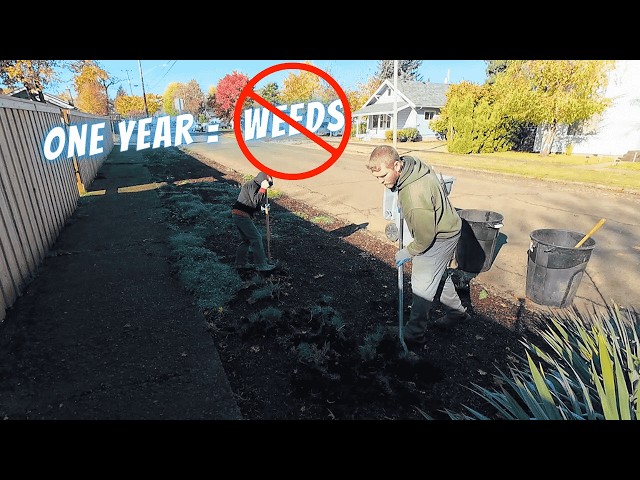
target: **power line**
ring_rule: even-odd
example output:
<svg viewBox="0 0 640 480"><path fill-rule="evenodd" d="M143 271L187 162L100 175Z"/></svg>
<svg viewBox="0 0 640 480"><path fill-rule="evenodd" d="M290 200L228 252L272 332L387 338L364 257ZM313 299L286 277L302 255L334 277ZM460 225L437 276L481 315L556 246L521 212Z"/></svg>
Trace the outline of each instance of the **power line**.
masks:
<svg viewBox="0 0 640 480"><path fill-rule="evenodd" d="M173 64L169 66L169 67L165 73L157 80L151 83L150 88L152 89L158 85L170 71L177 62L177 60L172 60Z"/></svg>

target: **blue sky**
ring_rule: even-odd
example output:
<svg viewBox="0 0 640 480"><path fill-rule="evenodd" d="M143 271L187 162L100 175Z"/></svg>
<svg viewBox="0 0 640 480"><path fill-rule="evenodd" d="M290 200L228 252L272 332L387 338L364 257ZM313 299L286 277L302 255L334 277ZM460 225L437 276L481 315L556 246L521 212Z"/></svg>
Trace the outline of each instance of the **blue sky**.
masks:
<svg viewBox="0 0 640 480"><path fill-rule="evenodd" d="M226 75L235 71L246 74L250 79L267 68L284 63L304 63L308 60L223 60L140 60L96 60L112 77L117 77L121 82L109 88L109 93L112 98L121 84L128 94L142 95L142 88L140 78L140 65L142 69L142 76L146 93L162 94L169 83L175 82L186 83L193 79L197 80L202 90L206 93L210 86L214 86ZM486 65L483 60L424 60L419 70L422 80L443 83L448 75L449 83L458 83L464 80L476 83L483 83L486 77L485 73ZM310 60L312 64L329 74L345 91L356 87L358 83L362 83L375 74L378 66L378 60ZM267 77L256 86L260 88L264 83L273 81L282 86L283 79L292 71L282 71ZM64 71L61 77L62 83L56 87L52 93L59 93L70 87L73 93L70 73Z"/></svg>

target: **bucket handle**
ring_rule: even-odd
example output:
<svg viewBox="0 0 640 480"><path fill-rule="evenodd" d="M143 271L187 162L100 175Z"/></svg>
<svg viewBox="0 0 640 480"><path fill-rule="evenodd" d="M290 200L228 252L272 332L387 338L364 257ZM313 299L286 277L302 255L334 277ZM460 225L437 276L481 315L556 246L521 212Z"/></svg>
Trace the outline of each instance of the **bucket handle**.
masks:
<svg viewBox="0 0 640 480"><path fill-rule="evenodd" d="M503 225L502 223L495 223L497 224L489 223L484 223L485 227L490 228L498 229L504 226Z"/></svg>
<svg viewBox="0 0 640 480"><path fill-rule="evenodd" d="M551 253L557 250L557 247L555 246L545 246L548 248L544 248L542 251L545 253ZM536 245L534 245L534 241L530 241L529 251L533 252ZM540 246L540 244L537 245L539 248Z"/></svg>

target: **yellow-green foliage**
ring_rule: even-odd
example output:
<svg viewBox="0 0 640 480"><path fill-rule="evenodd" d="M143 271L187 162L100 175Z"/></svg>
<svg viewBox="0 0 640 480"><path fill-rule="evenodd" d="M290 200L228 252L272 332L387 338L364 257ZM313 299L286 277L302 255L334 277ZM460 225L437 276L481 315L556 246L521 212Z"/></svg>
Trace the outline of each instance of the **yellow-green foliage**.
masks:
<svg viewBox="0 0 640 480"><path fill-rule="evenodd" d="M280 100L287 104L291 104L299 102L304 103L314 100L320 100L324 91L320 77L314 73L306 70L301 69L297 75L292 70L283 81L283 87L279 94ZM307 61L306 64L313 65L312 62Z"/></svg>
<svg viewBox="0 0 640 480"><path fill-rule="evenodd" d="M621 162L619 163L614 167L618 170L627 170L631 171L640 172L640 160L639 160L635 162Z"/></svg>
<svg viewBox="0 0 640 480"><path fill-rule="evenodd" d="M500 371L495 377L495 382L500 388L485 388L473 383L471 388L488 402L501 420L638 420L640 416L640 346L639 339L640 329L635 312L628 310L623 311L614 303L605 310L589 312L569 311L551 313L538 329L538 335L545 343L541 346L523 338L522 342L526 349L525 355L519 355L509 369L509 375ZM486 415L466 407L467 413L447 412L452 419L488 419Z"/></svg>
<svg viewBox="0 0 640 480"><path fill-rule="evenodd" d="M310 219L312 223L328 225L332 223L335 221L331 218L326 216L315 216Z"/></svg>
<svg viewBox="0 0 640 480"><path fill-rule="evenodd" d="M309 213L296 211L297 212L292 212L293 214L294 215L299 217L303 219L304 220L308 220L310 217Z"/></svg>
<svg viewBox="0 0 640 480"><path fill-rule="evenodd" d="M565 154L569 156L572 155L573 151L574 145L570 143L570 144L567 145L565 149Z"/></svg>
<svg viewBox="0 0 640 480"><path fill-rule="evenodd" d="M180 82L171 82L166 88L163 94L163 101L162 106L164 111L167 115L174 116L178 115L178 111L174 105L174 101L177 95L177 92L180 86Z"/></svg>
<svg viewBox="0 0 640 480"><path fill-rule="evenodd" d="M464 81L450 87L447 93L447 101L438 118L431 121L429 125L432 130L446 135L448 151L452 153L486 153L508 151L516 145L519 126L523 124L544 125L572 124L577 121L588 119L604 110L610 103L610 99L604 98L600 93L606 85L608 70L614 66L613 61L535 60L531 61L510 61L506 69L496 75L494 84L479 85ZM550 130L552 134L545 146L551 144L555 130Z"/></svg>
<svg viewBox="0 0 640 480"><path fill-rule="evenodd" d="M268 196L270 200L276 199L281 197L285 194L282 191L274 188L270 188L268 192Z"/></svg>
<svg viewBox="0 0 640 480"><path fill-rule="evenodd" d="M517 131L515 122L504 115L496 105L489 85L477 85L470 82L463 82L457 85L452 85L447 93L447 102L439 117L430 122L430 128L440 133L446 134L448 150L452 153L485 153L501 151L507 151L513 148L515 135Z"/></svg>
<svg viewBox="0 0 640 480"><path fill-rule="evenodd" d="M397 140L401 142L411 141L412 142L419 140L420 136L419 135L419 131L415 128L405 128L403 129L397 130ZM387 141L393 141L393 130L385 130L385 137Z"/></svg>

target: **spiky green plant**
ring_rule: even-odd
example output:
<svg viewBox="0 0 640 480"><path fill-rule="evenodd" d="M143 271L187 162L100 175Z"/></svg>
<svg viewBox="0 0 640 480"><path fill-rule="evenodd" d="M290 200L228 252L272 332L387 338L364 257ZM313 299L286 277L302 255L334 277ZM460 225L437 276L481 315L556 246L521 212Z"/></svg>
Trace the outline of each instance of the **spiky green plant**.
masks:
<svg viewBox="0 0 640 480"><path fill-rule="evenodd" d="M317 319L320 329L322 330L326 329L326 333L330 333L332 332L336 334L341 338L345 338L345 332L346 324L339 312L334 309L333 307L325 305L315 305L310 308L311 317Z"/></svg>
<svg viewBox="0 0 640 480"><path fill-rule="evenodd" d="M526 350L526 358L519 357L528 370L512 363L509 369L509 375L499 370L496 380L501 385L499 391L487 389L473 383L471 389L488 402L497 412L497 418L512 420L540 419L557 420L597 419L614 420L636 420L640 418L640 406L638 400L640 388L640 347L639 343L640 319L636 313L628 309L623 313L616 304L583 316L576 308L560 313L552 313L548 318L548 324L537 331L548 347L544 350L526 339L520 340ZM465 406L466 413L456 413L449 410L445 411L451 419L489 419L489 416Z"/></svg>
<svg viewBox="0 0 640 480"><path fill-rule="evenodd" d="M370 361L377 357L377 350L378 346L384 337L386 332L385 331L385 327L382 325L377 325L374 330L365 336L363 344L359 346L359 351L360 355L364 361Z"/></svg>
<svg viewBox="0 0 640 480"><path fill-rule="evenodd" d="M252 291L252 292L247 301L251 304L258 302L260 300L268 298L273 299L275 294L280 290L280 285L269 282L263 286Z"/></svg>

